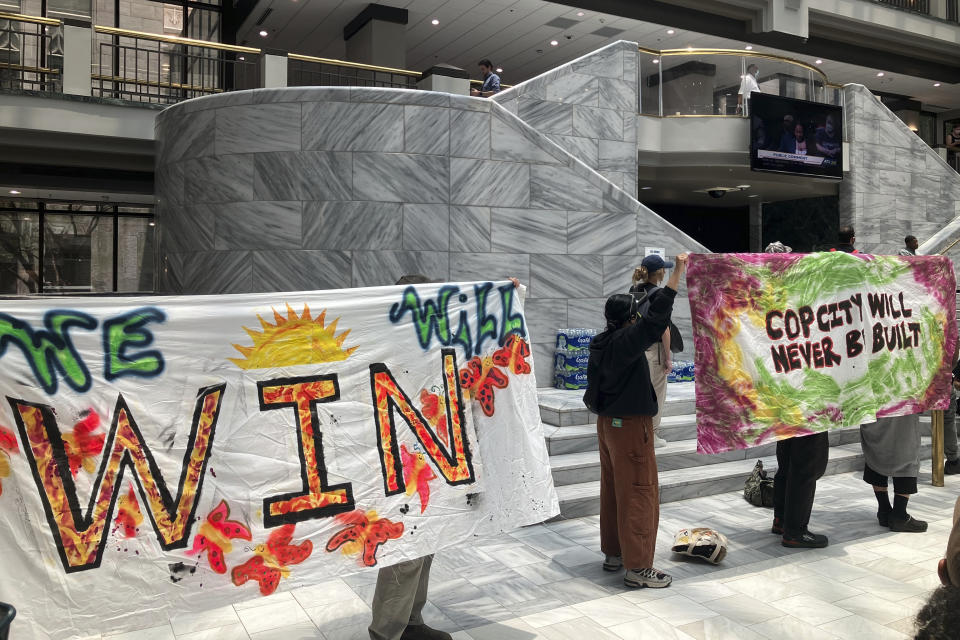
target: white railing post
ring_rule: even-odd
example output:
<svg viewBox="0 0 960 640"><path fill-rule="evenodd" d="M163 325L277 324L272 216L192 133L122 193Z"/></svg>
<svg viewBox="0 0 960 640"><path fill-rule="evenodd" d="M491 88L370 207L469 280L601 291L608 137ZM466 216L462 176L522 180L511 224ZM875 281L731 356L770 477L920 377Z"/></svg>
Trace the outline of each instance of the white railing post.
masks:
<svg viewBox="0 0 960 640"><path fill-rule="evenodd" d="M261 88L282 88L288 86L288 53L284 51L264 48L260 56L260 62Z"/></svg>
<svg viewBox="0 0 960 640"><path fill-rule="evenodd" d="M91 81L93 31L89 21L67 18L62 20L63 24L63 75L62 90L64 94L87 96L92 95L92 79Z"/></svg>

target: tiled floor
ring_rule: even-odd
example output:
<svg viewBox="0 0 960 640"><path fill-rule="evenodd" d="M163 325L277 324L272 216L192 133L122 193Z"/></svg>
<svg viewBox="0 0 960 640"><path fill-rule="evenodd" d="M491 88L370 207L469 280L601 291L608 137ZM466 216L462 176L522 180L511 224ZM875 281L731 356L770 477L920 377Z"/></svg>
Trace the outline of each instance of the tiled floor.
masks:
<svg viewBox="0 0 960 640"><path fill-rule="evenodd" d="M948 476L946 488L929 487L929 461L919 494L911 502L911 513L931 523L926 534L896 534L880 529L874 518L875 504L871 491L854 472L821 479L811 528L831 536L832 545L822 550L786 550L769 531L771 511L749 506L737 492L663 505L656 566L674 575L673 587L661 590L627 590L622 585L622 574L606 574L600 567L597 516L530 527L459 550L438 554L433 566L430 600L424 612L428 623L450 631L458 640L607 639L801 639L805 640L869 638L875 640L912 637L912 618L937 583L936 564L945 547L960 478ZM375 572L371 572L200 614L179 617L162 626L119 635L106 635L103 640L235 640L366 639ZM728 534L732 544L727 558L718 568L671 555L672 533L683 526L712 526Z"/></svg>

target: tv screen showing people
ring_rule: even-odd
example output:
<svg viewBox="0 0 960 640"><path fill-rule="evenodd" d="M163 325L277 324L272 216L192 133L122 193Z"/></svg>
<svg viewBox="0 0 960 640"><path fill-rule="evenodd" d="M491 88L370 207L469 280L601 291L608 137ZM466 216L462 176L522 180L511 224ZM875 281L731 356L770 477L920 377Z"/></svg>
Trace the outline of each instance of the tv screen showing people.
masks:
<svg viewBox="0 0 960 640"><path fill-rule="evenodd" d="M842 168L843 138L842 133L843 119L841 107L753 92L750 98L751 136L750 150L752 170L795 174L842 179Z"/></svg>

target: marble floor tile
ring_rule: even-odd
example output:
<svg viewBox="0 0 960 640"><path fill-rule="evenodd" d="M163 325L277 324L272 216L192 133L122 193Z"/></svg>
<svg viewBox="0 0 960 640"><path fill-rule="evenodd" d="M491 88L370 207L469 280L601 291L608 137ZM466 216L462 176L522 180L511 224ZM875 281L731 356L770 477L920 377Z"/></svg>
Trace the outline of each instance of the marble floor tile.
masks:
<svg viewBox="0 0 960 640"><path fill-rule="evenodd" d="M502 621L469 629L467 633L474 640L528 640L538 637L538 631L523 620L518 618Z"/></svg>
<svg viewBox="0 0 960 640"><path fill-rule="evenodd" d="M761 634L732 620L720 616L709 618L681 626L679 630L698 640L765 640Z"/></svg>
<svg viewBox="0 0 960 640"><path fill-rule="evenodd" d="M176 636L176 640L250 640L251 638L244 627L240 622L232 624L210 628ZM313 637L318 638L318 630Z"/></svg>
<svg viewBox="0 0 960 640"><path fill-rule="evenodd" d="M605 627L611 627L634 620L638 620L649 616L649 612L617 595L614 595L573 605L573 608L588 618Z"/></svg>
<svg viewBox="0 0 960 640"><path fill-rule="evenodd" d="M821 628L813 626L793 616L785 616L765 621L751 626L750 628L758 633L763 637L773 640L778 639L790 639L794 638L806 640L845 640Z"/></svg>
<svg viewBox="0 0 960 640"><path fill-rule="evenodd" d="M800 578L789 583L791 587L793 587L804 593L811 595L827 602L836 602L846 598L850 598L863 594L862 590L852 586L848 583L828 579L821 577L811 577L809 578Z"/></svg>
<svg viewBox="0 0 960 640"><path fill-rule="evenodd" d="M236 612L248 633L254 634L259 632L286 626L296 623L309 622L310 618L301 606L291 597L290 599L276 602L258 607L240 609Z"/></svg>
<svg viewBox="0 0 960 640"><path fill-rule="evenodd" d="M849 611L825 602L807 594L803 594L772 602L771 605L789 615L801 618L815 625L819 625L851 615Z"/></svg>
<svg viewBox="0 0 960 640"><path fill-rule="evenodd" d="M782 611L762 602L738 594L734 596L712 600L704 604L705 607L719 614L723 617L747 626L782 616Z"/></svg>
<svg viewBox="0 0 960 640"><path fill-rule="evenodd" d="M675 626L680 626L717 615L715 611L697 603L682 595L672 595L668 597L641 604L640 607L649 613Z"/></svg>
<svg viewBox="0 0 960 640"><path fill-rule="evenodd" d="M371 617L371 608L358 597L351 599L305 609L306 613L316 626L326 628L333 626L348 626L365 622L369 624Z"/></svg>
<svg viewBox="0 0 960 640"><path fill-rule="evenodd" d="M140 630L115 634L105 634L103 640L175 640L175 636L171 624L166 624Z"/></svg>
<svg viewBox="0 0 960 640"><path fill-rule="evenodd" d="M525 615L522 619L530 626L536 628L552 625L582 617L584 615L572 606L563 606L547 611L543 611L538 613Z"/></svg>
<svg viewBox="0 0 960 640"><path fill-rule="evenodd" d="M613 632L604 628L586 617L582 617L548 626L542 627L537 630L541 637L550 640L582 640L587 637L593 640L617 640L618 636ZM632 622L627 624L631 626Z"/></svg>
<svg viewBox="0 0 960 640"><path fill-rule="evenodd" d="M904 640L907 636L897 631L866 619L860 616L853 615L821 625L821 628L843 639L866 638L873 640Z"/></svg>
<svg viewBox="0 0 960 640"><path fill-rule="evenodd" d="M601 554L581 546L577 545L564 550L552 556L553 561L565 567L574 567L589 564L595 564L599 566L603 560Z"/></svg>
<svg viewBox="0 0 960 640"><path fill-rule="evenodd" d="M337 579L310 586L298 588L290 592L302 607L310 608L357 598L355 592L342 580Z"/></svg>
<svg viewBox="0 0 960 640"><path fill-rule="evenodd" d="M871 593L864 593L853 597L832 601L836 606L855 614L881 624L885 625L905 617L915 615L916 611L913 607L900 603L887 601Z"/></svg>
<svg viewBox="0 0 960 640"><path fill-rule="evenodd" d="M692 583L684 581L679 581L671 584L670 591L674 594L682 595L687 597L696 602L703 604L711 601L729 596L736 595L736 592L725 585L720 583L706 582Z"/></svg>
<svg viewBox="0 0 960 640"><path fill-rule="evenodd" d="M251 640L316 640L321 634L319 629L311 622L307 621L281 627L257 633L250 636Z"/></svg>
<svg viewBox="0 0 960 640"><path fill-rule="evenodd" d="M370 636L368 631L369 623L364 623L326 629L323 633L324 640L369 640Z"/></svg>
<svg viewBox="0 0 960 640"><path fill-rule="evenodd" d="M175 635L180 636L208 629L241 623L233 607L228 605L223 607L198 613L181 614L171 618L170 623Z"/></svg>
<svg viewBox="0 0 960 640"><path fill-rule="evenodd" d="M654 617L650 617L640 622L629 622L608 628L619 638L626 640L692 640L692 637L669 623Z"/></svg>
<svg viewBox="0 0 960 640"><path fill-rule="evenodd" d="M490 597L478 597L467 601L459 602L452 602L438 605L444 615L464 629L468 629L516 617L513 613Z"/></svg>
<svg viewBox="0 0 960 640"><path fill-rule="evenodd" d="M924 592L921 588L908 583L878 575L874 575L867 577L849 582L851 586L858 588L871 594L892 602L896 602L901 600L919 595Z"/></svg>
<svg viewBox="0 0 960 640"><path fill-rule="evenodd" d="M547 562L541 562L515 567L512 569L517 573L537 585L541 585L549 583L572 578L573 576L565 567L551 560Z"/></svg>

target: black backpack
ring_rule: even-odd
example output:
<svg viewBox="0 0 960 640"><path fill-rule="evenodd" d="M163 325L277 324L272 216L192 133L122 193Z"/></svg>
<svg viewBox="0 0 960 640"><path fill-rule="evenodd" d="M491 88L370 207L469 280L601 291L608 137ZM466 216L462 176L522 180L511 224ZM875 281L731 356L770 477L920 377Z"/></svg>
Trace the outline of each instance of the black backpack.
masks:
<svg viewBox="0 0 960 640"><path fill-rule="evenodd" d="M637 311L642 318L648 313L651 301L650 293L640 289L635 290L632 287L630 292L637 301ZM684 349L684 345L682 336L674 323L670 320L669 324L670 334L670 349L671 353L681 353ZM636 297L642 293L643 295L638 299Z"/></svg>

